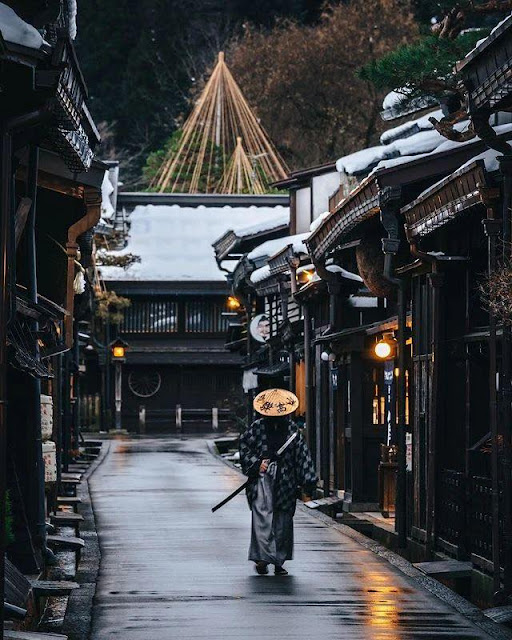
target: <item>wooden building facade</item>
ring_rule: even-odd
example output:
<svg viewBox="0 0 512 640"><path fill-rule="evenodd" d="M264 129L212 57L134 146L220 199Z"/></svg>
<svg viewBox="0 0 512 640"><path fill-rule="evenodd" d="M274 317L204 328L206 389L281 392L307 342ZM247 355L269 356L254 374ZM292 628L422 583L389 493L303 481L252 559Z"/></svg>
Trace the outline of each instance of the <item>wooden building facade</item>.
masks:
<svg viewBox="0 0 512 640"><path fill-rule="evenodd" d="M57 508L57 495L62 492L61 473L77 454L79 433L77 395L78 322L91 317L94 282L92 231L101 215L101 186L106 167L93 159L100 137L87 108L87 90L75 51L73 17L64 1L16 3L16 11L3 4L0 22L0 239L0 457L0 585L4 586L4 552L19 570L37 575L53 557L47 542L47 520ZM6 503L10 503L10 531L6 531ZM9 532L9 545L4 546Z"/></svg>
<svg viewBox="0 0 512 640"><path fill-rule="evenodd" d="M196 432L224 429L235 424L237 415L245 408L242 391L241 359L239 353L226 351L224 345L233 314L228 304L229 287L215 257L211 244L225 229L254 225L258 236L258 220L275 220L276 230L288 225L288 196L239 196L160 194L122 194L118 197L118 208L124 208L130 228L123 251L136 254L138 261L128 268L104 267L102 273L108 288L131 301L116 332L128 345L122 383L124 427L133 430L143 429L176 432ZM223 243L236 249L238 239L233 231L231 237L223 237Z"/></svg>
<svg viewBox="0 0 512 640"><path fill-rule="evenodd" d="M471 563L485 589L478 597L489 604L503 602L512 594L511 501L511 369L510 318L495 314L489 287L497 276L503 277L510 263L511 129L509 113L512 95L508 82L512 25L509 17L457 68L471 97L469 113L479 137L463 144L429 137L429 150L415 143L414 132L429 119L412 121L407 140L400 139L407 126L386 133L384 147L366 150L332 164L294 173L277 185L290 191L292 235L258 264L247 251L232 277L233 294L249 305L249 314L265 308L272 330L266 348L250 350L245 364L257 373L254 392L270 384L264 373L273 371L272 386L287 386L299 395L307 436L319 471L321 504L355 527L373 527L375 536L417 561L450 558ZM402 147L416 151L396 159ZM321 177L326 188L314 190Z"/></svg>

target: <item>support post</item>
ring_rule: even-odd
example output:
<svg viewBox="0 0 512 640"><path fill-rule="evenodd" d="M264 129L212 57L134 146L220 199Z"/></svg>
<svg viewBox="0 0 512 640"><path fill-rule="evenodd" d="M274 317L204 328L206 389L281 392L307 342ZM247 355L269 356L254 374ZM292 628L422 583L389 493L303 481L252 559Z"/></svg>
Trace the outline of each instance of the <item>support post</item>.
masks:
<svg viewBox="0 0 512 640"><path fill-rule="evenodd" d="M307 440L314 459L315 453L314 440L312 427L313 423L313 405L312 382L311 342L311 321L309 305L307 303L303 305L304 327L304 356L305 378L306 410L305 415Z"/></svg>
<svg viewBox="0 0 512 640"><path fill-rule="evenodd" d="M500 506L499 490L498 421L498 409L496 380L497 372L497 350L496 319L493 313L489 311L489 395L490 399L489 418L491 437L492 519L492 548L493 570L493 587L495 595L500 589L500 543L499 528ZM488 240L488 273L490 278L496 267L496 243L502 221L493 219L494 215L492 208L488 208L488 217L482 221L484 225L484 230Z"/></svg>
<svg viewBox="0 0 512 640"><path fill-rule="evenodd" d="M512 366L511 352L512 346L512 327L504 325L502 331L502 367L500 379L500 387L502 404L501 409L502 461L503 500L502 504L503 536L503 584L504 596L510 596L512 592L512 441L511 437L512 429ZM510 209L512 205L512 155L504 156L498 158L503 178L502 211L502 224L503 258L506 263L511 261L511 216Z"/></svg>
<svg viewBox="0 0 512 640"><path fill-rule="evenodd" d="M146 433L146 410L145 405L140 405L139 408L139 432L141 435Z"/></svg>
<svg viewBox="0 0 512 640"><path fill-rule="evenodd" d="M122 396L122 364L120 361L116 361L115 364L115 427L116 431L120 431L121 429Z"/></svg>
<svg viewBox="0 0 512 640"><path fill-rule="evenodd" d="M36 519L35 523L37 543L43 554L46 555L46 545L45 474L44 462L42 450L41 415L41 383L39 378L35 377L30 380L31 425L29 425L29 445L32 449L32 458L35 470L35 476L33 482L34 495L32 497ZM26 225L27 243L28 297L32 303L37 304L37 264L36 243L37 189L39 154L39 148L32 144L29 155L28 178L28 189L31 200L31 204ZM37 320L30 319L30 328L34 337L31 347L35 358L39 360L39 347L37 336L39 325Z"/></svg>
<svg viewBox="0 0 512 640"><path fill-rule="evenodd" d="M0 590L1 602L4 601L5 550L6 546L6 494L7 402L6 372L7 368L7 327L9 303L9 291L8 287L11 221L11 156L12 152L11 137L9 131L2 131L1 138L0 161L0 178L1 182L0 203L0 346ZM4 612L3 605L0 609L0 639L3 640Z"/></svg>
<svg viewBox="0 0 512 640"><path fill-rule="evenodd" d="M432 293L432 312L431 316L432 334L431 351L432 355L431 370L432 391L430 399L430 404L428 424L428 449L426 522L427 550L429 557L433 557L435 547L436 533L437 461L437 439L439 415L439 395L441 360L440 345L441 315L441 288L443 284L444 276L435 271L428 275ZM433 268L438 267L434 261Z"/></svg>
<svg viewBox="0 0 512 640"><path fill-rule="evenodd" d="M407 365L406 348L406 328L407 312L406 283L403 279L395 277L392 272L392 260L399 250L400 244L398 220L397 216L399 211L401 200L401 189L388 187L381 190L379 197L379 203L381 211L381 221L388 234L388 238L383 238L382 245L385 256L384 275L390 282L398 286L398 369L397 392L396 441L398 451L397 460L398 466L395 505L395 526L398 538L398 548L405 548L407 543L406 523L407 519L407 501L406 482L407 478L406 461L406 371Z"/></svg>

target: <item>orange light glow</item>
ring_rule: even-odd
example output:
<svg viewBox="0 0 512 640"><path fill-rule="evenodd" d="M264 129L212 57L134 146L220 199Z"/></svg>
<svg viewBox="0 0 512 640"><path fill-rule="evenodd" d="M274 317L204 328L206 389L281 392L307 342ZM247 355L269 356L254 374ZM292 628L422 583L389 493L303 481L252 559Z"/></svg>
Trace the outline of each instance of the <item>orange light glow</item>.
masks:
<svg viewBox="0 0 512 640"><path fill-rule="evenodd" d="M114 358L124 358L125 354L125 348L122 346L114 346L112 352Z"/></svg>
<svg viewBox="0 0 512 640"><path fill-rule="evenodd" d="M391 345L389 342L382 340L376 344L374 349L375 353L379 358L384 359L390 356L392 350Z"/></svg>
<svg viewBox="0 0 512 640"><path fill-rule="evenodd" d="M230 310L235 311L239 309L240 309L241 305L240 301L235 297L233 296L229 296L227 300L227 305Z"/></svg>

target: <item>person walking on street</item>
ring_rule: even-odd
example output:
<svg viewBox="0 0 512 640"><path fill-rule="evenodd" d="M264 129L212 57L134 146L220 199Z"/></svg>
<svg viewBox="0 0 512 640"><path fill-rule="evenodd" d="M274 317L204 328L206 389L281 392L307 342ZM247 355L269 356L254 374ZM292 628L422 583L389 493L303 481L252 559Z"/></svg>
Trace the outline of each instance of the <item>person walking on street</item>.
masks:
<svg viewBox="0 0 512 640"><path fill-rule="evenodd" d="M248 559L254 562L257 573L261 575L268 574L268 564L274 565L276 575L288 575L283 563L293 557L293 518L296 506L296 500L301 489L307 494L311 494L316 486L317 478L312 459L305 441L291 418L299 403L297 398L292 392L282 389L269 389L258 394L254 401L254 408L262 417L258 419L240 436L240 459L243 473L248 476L247 497L252 513L252 532Z"/></svg>

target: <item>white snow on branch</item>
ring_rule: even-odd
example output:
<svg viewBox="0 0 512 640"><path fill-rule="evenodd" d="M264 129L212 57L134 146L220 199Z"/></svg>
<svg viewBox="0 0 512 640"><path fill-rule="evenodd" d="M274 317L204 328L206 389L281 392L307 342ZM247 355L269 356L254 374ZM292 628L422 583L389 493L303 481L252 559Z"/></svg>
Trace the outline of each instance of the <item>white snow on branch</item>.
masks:
<svg viewBox="0 0 512 640"><path fill-rule="evenodd" d="M398 107L403 102L408 99L412 91L406 87L404 87L392 91L388 93L385 97L383 102L382 107L385 110Z"/></svg>
<svg viewBox="0 0 512 640"><path fill-rule="evenodd" d="M403 139L424 130L432 130L434 127L428 118L433 117L438 120L442 118L443 114L441 109L438 109L418 119L409 121L386 131L381 135L380 140L382 145L390 144L392 142L398 139Z"/></svg>
<svg viewBox="0 0 512 640"><path fill-rule="evenodd" d="M13 43L34 49L40 49L45 42L41 35L35 27L25 22L16 14L12 8L3 3L0 3L0 31L4 40Z"/></svg>

